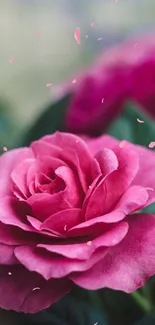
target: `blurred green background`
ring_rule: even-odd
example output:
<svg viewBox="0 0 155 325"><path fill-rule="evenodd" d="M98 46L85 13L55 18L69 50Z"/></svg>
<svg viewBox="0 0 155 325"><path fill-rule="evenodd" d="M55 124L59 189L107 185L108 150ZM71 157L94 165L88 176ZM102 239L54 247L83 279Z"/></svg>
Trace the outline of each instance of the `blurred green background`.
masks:
<svg viewBox="0 0 155 325"><path fill-rule="evenodd" d="M107 47L126 38L144 33L153 30L155 25L155 0L118 0L118 3L113 0L6 0L0 0L0 69L1 73L0 84L0 147L6 146L9 147L14 146L19 139L21 132L31 125L52 99L52 93L51 88L71 77L75 78L77 71L90 64L94 58L96 54L103 52ZM81 45L77 44L74 38L74 34L76 27L80 27L81 31ZM52 83L52 87L47 87L46 83ZM91 22L94 22L94 27L91 27ZM99 42L97 38L104 38Z"/></svg>

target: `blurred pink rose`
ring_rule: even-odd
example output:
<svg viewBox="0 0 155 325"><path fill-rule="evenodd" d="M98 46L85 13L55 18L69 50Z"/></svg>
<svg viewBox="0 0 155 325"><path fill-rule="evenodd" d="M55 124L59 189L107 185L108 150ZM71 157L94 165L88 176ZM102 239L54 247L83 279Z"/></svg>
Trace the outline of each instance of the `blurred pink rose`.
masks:
<svg viewBox="0 0 155 325"><path fill-rule="evenodd" d="M1 181L0 192L0 304L2 308L25 312L34 313L48 307L71 289L74 283L84 288L95 289L106 287L131 292L144 285L147 279L155 273L155 215L137 212L144 207L155 201L155 178L154 174L155 158L155 153L148 149L128 143L123 148L119 145L119 141L109 136L104 136L95 140L84 141L79 137L66 133L55 133L54 135L46 136L37 141L33 142L29 148L16 149L3 154L0 158L0 177Z"/></svg>
<svg viewBox="0 0 155 325"><path fill-rule="evenodd" d="M148 35L148 36L135 40L130 41L121 45L106 51L99 60L96 60L93 66L89 68L82 76L76 77L76 84L69 83L65 86L61 86L55 89L55 95L57 93L57 97L71 91L72 95L68 110L66 122L67 130L76 133L100 134L119 113L124 102L129 99L135 100L150 114L155 117L155 40L154 35Z"/></svg>

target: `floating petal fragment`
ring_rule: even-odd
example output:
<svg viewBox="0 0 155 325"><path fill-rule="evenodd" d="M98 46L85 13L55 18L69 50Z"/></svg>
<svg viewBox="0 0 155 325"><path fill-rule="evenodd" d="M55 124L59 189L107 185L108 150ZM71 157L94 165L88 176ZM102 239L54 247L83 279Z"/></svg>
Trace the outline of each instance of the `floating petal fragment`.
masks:
<svg viewBox="0 0 155 325"><path fill-rule="evenodd" d="M74 35L75 39L79 45L80 43L80 29L81 28L77 27L75 32Z"/></svg>
<svg viewBox="0 0 155 325"><path fill-rule="evenodd" d="M10 58L9 62L12 63L13 63L14 59L13 57L11 58Z"/></svg>
<svg viewBox="0 0 155 325"><path fill-rule="evenodd" d="M52 83L47 83L46 85L47 87L51 87L52 85Z"/></svg>
<svg viewBox="0 0 155 325"><path fill-rule="evenodd" d="M87 244L89 246L93 245L92 244L92 241L88 241Z"/></svg>
<svg viewBox="0 0 155 325"><path fill-rule="evenodd" d="M128 141L124 140L120 142L119 147L121 148L126 147L124 146L128 143L126 142Z"/></svg>
<svg viewBox="0 0 155 325"><path fill-rule="evenodd" d="M139 119L138 117L137 120L139 123L144 123L144 121Z"/></svg>
<svg viewBox="0 0 155 325"><path fill-rule="evenodd" d="M31 290L33 291L40 290L40 287L36 287Z"/></svg>
<svg viewBox="0 0 155 325"><path fill-rule="evenodd" d="M155 146L155 142L153 140L151 143L150 141L149 148L154 148Z"/></svg>

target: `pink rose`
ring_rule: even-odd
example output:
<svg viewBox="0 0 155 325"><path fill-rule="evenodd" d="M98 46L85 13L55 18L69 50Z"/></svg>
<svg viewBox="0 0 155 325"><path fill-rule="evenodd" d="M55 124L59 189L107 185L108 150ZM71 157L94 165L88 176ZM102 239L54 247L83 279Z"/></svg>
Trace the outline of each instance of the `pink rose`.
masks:
<svg viewBox="0 0 155 325"><path fill-rule="evenodd" d="M99 60L95 61L93 66L87 70L84 74L76 78L76 83L69 82L66 86L56 88L55 95L58 90L57 97L60 96L67 92L71 92L72 96L69 105L66 120L66 128L71 132L77 133L100 134L118 114L121 110L124 102L129 99L137 101L142 107L145 110L155 118L155 40L154 35L149 35L142 38L129 41L121 45L106 51Z"/></svg>
<svg viewBox="0 0 155 325"><path fill-rule="evenodd" d="M37 312L49 306L69 291L75 283L84 288L95 289L106 287L131 292L144 285L148 278L155 273L155 216L151 214L136 212L155 201L155 178L154 174L155 158L155 153L148 149L128 143L123 147L112 137L104 136L94 140L85 141L75 135L62 133L55 133L54 135L46 136L32 143L30 148L21 148L10 151L0 156L0 304L2 308L31 313Z"/></svg>

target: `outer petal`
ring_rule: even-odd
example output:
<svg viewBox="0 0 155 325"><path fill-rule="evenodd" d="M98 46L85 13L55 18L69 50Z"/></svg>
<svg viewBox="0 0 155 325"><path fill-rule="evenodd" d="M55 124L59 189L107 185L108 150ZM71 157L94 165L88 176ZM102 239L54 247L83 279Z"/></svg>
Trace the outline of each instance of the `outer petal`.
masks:
<svg viewBox="0 0 155 325"><path fill-rule="evenodd" d="M19 198L25 199L30 195L29 190L27 184L27 174L30 167L33 163L34 163L35 159L25 159L24 161L17 166L17 168L15 168L11 174L11 178L13 181L16 187L15 195Z"/></svg>
<svg viewBox="0 0 155 325"><path fill-rule="evenodd" d="M0 222L0 243L3 244L10 245L10 247L17 245L22 245L26 244L33 245L37 244L40 238L40 234L36 234L28 232L26 232L20 228L8 225L6 225Z"/></svg>
<svg viewBox="0 0 155 325"><path fill-rule="evenodd" d="M28 224L26 218L27 207L25 203L23 202L18 202L18 201L14 199L9 197L4 197L6 198L0 199L0 221L5 224L8 225L16 226L24 230L29 231L33 231L33 228L29 225Z"/></svg>
<svg viewBox="0 0 155 325"><path fill-rule="evenodd" d="M146 148L145 147L130 143L126 141L125 148L127 149L125 150L132 149L135 151L139 158L139 168L134 180L133 179L133 184L142 186L148 188L152 188L152 192L150 189L148 193L149 194L149 198L147 204L147 205L152 203L155 199L155 184L154 180L155 170L155 152ZM109 148L115 150L115 149L118 145L121 142L116 139L110 136L106 135L96 138L97 139L92 139L88 138L86 141L89 148L91 152L95 155L99 149L100 150L102 146L103 147Z"/></svg>
<svg viewBox="0 0 155 325"><path fill-rule="evenodd" d="M148 279L150 277L155 274L155 215L149 214L137 214L128 217L129 230L126 236L121 243L112 248L103 259L103 260L99 262L89 270L84 273L71 275L70 278L77 284L85 288L90 289L97 289L105 287L124 291L128 293L135 291L138 288L144 285Z"/></svg>
<svg viewBox="0 0 155 325"><path fill-rule="evenodd" d="M136 146L137 153L139 156L139 166L140 164L139 170L133 182L133 184L142 186L148 189L149 198L147 204L148 205L155 201L155 152L145 148L141 146ZM135 147L134 145L130 144L128 146ZM151 190L149 190L150 187Z"/></svg>
<svg viewBox="0 0 155 325"><path fill-rule="evenodd" d="M107 214L91 219L80 224L76 226L69 230L68 235L73 236L80 236L84 235L95 234L94 235L100 231L98 230L106 230L107 228L108 223L117 223L117 222L122 220L123 219L129 214L133 212L138 209L140 209L145 206L148 199L148 195L146 190L143 188L139 186L132 186L125 192L117 204L117 205L113 211Z"/></svg>
<svg viewBox="0 0 155 325"><path fill-rule="evenodd" d="M7 195L8 195L11 193L10 184L10 176L12 171L24 160L28 158L33 158L33 154L31 149L27 148L19 148L21 149L16 149L9 151L6 153L0 156L0 197Z"/></svg>
<svg viewBox="0 0 155 325"><path fill-rule="evenodd" d="M109 149L105 148L103 148L98 151L95 157L97 160L100 166L101 171L103 176L106 176L115 170L117 170L118 166L118 161L117 157L113 151Z"/></svg>
<svg viewBox="0 0 155 325"><path fill-rule="evenodd" d="M89 138L85 139L89 148L89 149L94 156L100 150L104 148L113 149L118 145L120 141L111 136L107 135L105 135L95 138Z"/></svg>
<svg viewBox="0 0 155 325"><path fill-rule="evenodd" d="M47 281L37 274L36 273L27 271L25 268L19 265L13 266L0 266L0 306L5 309L10 310L14 310L18 312L32 313L36 313L48 307L59 299L64 295L70 291L71 287L71 282L66 279L61 279L57 280L53 279ZM7 275L9 271L12 275Z"/></svg>
<svg viewBox="0 0 155 325"><path fill-rule="evenodd" d="M36 247L44 248L49 252L54 253L73 259L85 260L90 259L93 253L99 248L112 246L117 244L123 239L126 234L128 230L128 224L125 222L121 222L115 225L111 225L108 230L103 233L96 238L91 240L92 241L84 242L80 242L76 244L73 243L75 242L71 242L65 245L61 244L53 245L40 244Z"/></svg>
<svg viewBox="0 0 155 325"><path fill-rule="evenodd" d="M107 248L103 247L99 248L91 257L90 259L86 260L82 260L70 259L53 254L50 253L42 248L35 248L27 246L20 246L15 249L15 255L22 265L24 265L29 271L33 272L33 271L38 273L42 276L47 280L51 278L62 278L75 271L79 271L80 272L86 270L90 268L97 262L102 259L106 252L107 252Z"/></svg>
<svg viewBox="0 0 155 325"><path fill-rule="evenodd" d="M85 216L87 220L107 213L111 211L115 206L117 202L125 191L126 191L132 182L138 170L139 163L137 155L135 151L131 150L126 150L126 148L119 149L121 148L116 147L115 149L119 164L117 170L115 170L102 180L97 187L90 197L87 207ZM117 165L115 163L112 167L116 169Z"/></svg>
<svg viewBox="0 0 155 325"><path fill-rule="evenodd" d="M15 247L11 246L0 244L0 265L2 264L7 265L11 264L15 264L17 261L14 255L14 248Z"/></svg>

